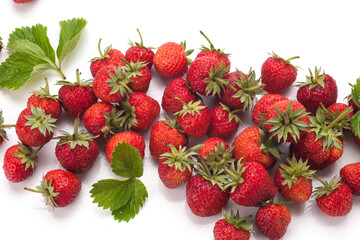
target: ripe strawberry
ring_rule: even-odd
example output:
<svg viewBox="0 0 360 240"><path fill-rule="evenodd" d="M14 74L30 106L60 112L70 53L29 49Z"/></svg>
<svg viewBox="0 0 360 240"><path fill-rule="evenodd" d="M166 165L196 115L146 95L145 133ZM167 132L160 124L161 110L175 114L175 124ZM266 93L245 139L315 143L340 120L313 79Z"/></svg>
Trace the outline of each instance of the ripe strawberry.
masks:
<svg viewBox="0 0 360 240"><path fill-rule="evenodd" d="M272 136L280 142L295 142L303 135L307 132L308 124L310 123L308 115L303 105L296 101L288 100L284 100L275 103L267 108L267 112L265 120L265 126L268 132L272 134Z"/></svg>
<svg viewBox="0 0 360 240"><path fill-rule="evenodd" d="M89 170L93 165L99 153L99 149L96 141L94 136L89 133L82 131L78 131L79 118L76 118L74 126L74 133L72 134L68 133L64 131L60 130L61 136L55 138L60 139L57 144L55 150L55 154L61 165L67 170L74 173L80 173Z"/></svg>
<svg viewBox="0 0 360 240"><path fill-rule="evenodd" d="M290 58L286 60L282 58L273 52L266 60L263 64L261 70L261 82L265 85L264 89L269 93L279 93L290 87L296 79L297 75L297 67L294 66L289 62L294 59L299 58L298 56Z"/></svg>
<svg viewBox="0 0 360 240"><path fill-rule="evenodd" d="M189 136L197 138L204 136L207 132L210 126L211 121L210 118L210 111L200 100L195 102L191 101L188 103L183 102L183 109L176 113L178 119L178 123L183 131Z"/></svg>
<svg viewBox="0 0 360 240"><path fill-rule="evenodd" d="M327 108L325 114L326 120L329 122L336 120L343 112L347 110L348 113L346 115L342 120L337 122L334 126L334 128L335 128L342 132L345 130L350 130L351 128L351 118L354 114L354 113L353 109L349 110L348 111L349 106L347 104L341 103L334 103Z"/></svg>
<svg viewBox="0 0 360 240"><path fill-rule="evenodd" d="M274 240L280 239L286 234L287 228L290 223L291 219L291 212L287 209L285 205L271 203L269 204L264 204L264 206L260 207L257 212L255 218L255 222L259 229L261 233L269 239Z"/></svg>
<svg viewBox="0 0 360 240"><path fill-rule="evenodd" d="M358 196L360 196L360 162L355 162L357 163L351 163L346 165L340 169L340 172L341 180L347 184L351 190L353 195Z"/></svg>
<svg viewBox="0 0 360 240"><path fill-rule="evenodd" d="M155 122L151 129L149 141L149 149L151 154L155 159L159 160L160 155L164 153L169 151L170 149L169 145L174 146L177 150L180 146L185 147L188 145L188 137L182 131L178 129L176 122L166 117L166 121L163 120Z"/></svg>
<svg viewBox="0 0 360 240"><path fill-rule="evenodd" d="M311 197L312 193L312 184L313 174L317 171L309 170L309 166L307 163L307 159L304 163L301 159L297 160L294 156L288 159L287 163L281 164L274 174L274 182L282 196L293 202L303 203L307 201Z"/></svg>
<svg viewBox="0 0 360 240"><path fill-rule="evenodd" d="M62 108L60 103L57 99L55 95L50 95L49 91L49 87L47 79L45 77L45 80L46 86L37 91L33 91L31 96L28 98L27 103L27 108L31 109L31 105L32 106L36 108L42 108L45 112L46 115L51 115L51 117L58 120L62 112Z"/></svg>
<svg viewBox="0 0 360 240"><path fill-rule="evenodd" d="M36 155L41 148L41 147L34 152L32 148L19 143L8 148L4 156L4 160L3 167L6 178L10 181L15 183L20 182L28 178L32 174L35 169L35 166L37 162L37 157Z"/></svg>
<svg viewBox="0 0 360 240"><path fill-rule="evenodd" d="M175 78L165 87L162 99L161 107L167 112L174 114L179 111L183 109L183 103L175 98L173 97L175 96L179 98L185 102L185 103L189 103L191 101L195 101L200 100L200 98L189 86L187 81L182 78Z"/></svg>
<svg viewBox="0 0 360 240"><path fill-rule="evenodd" d="M223 150L229 149L230 147L228 143L222 139L217 137L209 137L203 144L204 146L199 149L198 153L202 160L206 161L207 158L211 156L211 153L215 153L216 149L223 145Z"/></svg>
<svg viewBox="0 0 360 240"><path fill-rule="evenodd" d="M129 44L132 46L126 51L125 55L125 59L129 62L135 62L139 61L141 62L145 62L149 70L151 69L153 62L154 54L153 50L152 52L153 47L145 47L143 44L143 40L139 30L138 28L137 31L140 37L141 42L140 43L129 41Z"/></svg>
<svg viewBox="0 0 360 240"><path fill-rule="evenodd" d="M335 177L329 182L325 182L318 178L315 178L320 181L323 185L316 188L314 194L316 198L316 202L321 211L330 216L342 216L346 215L351 211L353 203L351 190L345 183L340 181L341 179Z"/></svg>
<svg viewBox="0 0 360 240"><path fill-rule="evenodd" d="M4 117L2 115L3 113L1 109L0 110L0 145L6 140L8 140L7 134L5 128L9 128L14 127L17 125L11 124L4 124Z"/></svg>
<svg viewBox="0 0 360 240"><path fill-rule="evenodd" d="M210 125L209 129L207 133L207 136L211 137L215 137L224 138L224 139L229 138L234 135L237 131L239 127L239 124L241 121L237 114L236 109L235 111L231 111L229 107L221 103L210 110Z"/></svg>
<svg viewBox="0 0 360 240"><path fill-rule="evenodd" d="M65 81L58 81L57 85L58 84L63 86L59 88L58 96L64 109L68 114L74 118L82 118L85 112L91 105L95 104L98 100L93 91L92 87L90 86L92 82L90 80L84 81L80 80L80 73L78 69L76 71L76 82L72 83Z"/></svg>
<svg viewBox="0 0 360 240"><path fill-rule="evenodd" d="M179 44L172 42L167 42L159 47L156 52L153 59L153 63L156 70L159 74L167 78L176 78L180 77L184 75L188 69L188 62L187 57L193 50L186 51L186 41Z"/></svg>
<svg viewBox="0 0 360 240"><path fill-rule="evenodd" d="M143 137L135 132L126 131L114 135L110 137L106 144L105 148L105 152L108 159L111 164L111 162L112 154L115 148L119 143L126 142L139 151L141 158L144 158L145 142Z"/></svg>
<svg viewBox="0 0 360 240"><path fill-rule="evenodd" d="M139 92L135 92L129 95L127 100L120 103L121 110L123 111L123 115L122 120L120 124L120 128L125 129L123 130L142 131L148 129L158 116L160 112L160 106L158 102L154 99L148 96L144 93Z"/></svg>
<svg viewBox="0 0 360 240"><path fill-rule="evenodd" d="M273 105L274 103L285 100L289 100L287 98L279 94L266 94L258 101L254 108L252 112L252 120L254 124L258 126L262 126L264 123L266 116L268 107Z"/></svg>
<svg viewBox="0 0 360 240"><path fill-rule="evenodd" d="M34 147L37 147L45 144L51 140L54 134L54 127L57 127L53 124L57 119L51 118L51 115L46 115L44 110L41 108L36 108L32 106L31 109L27 108L22 111L19 116L15 127L16 133L19 139L23 144Z"/></svg>
<svg viewBox="0 0 360 240"><path fill-rule="evenodd" d="M19 4L31 2L35 1L33 0L13 0L14 2Z"/></svg>
<svg viewBox="0 0 360 240"><path fill-rule="evenodd" d="M306 81L298 84L299 89L297 91L297 99L300 103L304 105L307 110L313 114L315 114L320 105L322 104L326 107L328 107L336 102L338 93L336 82L332 77L324 72L320 76L321 68L315 67L315 77L309 68L310 76L306 76Z"/></svg>
<svg viewBox="0 0 360 240"><path fill-rule="evenodd" d="M354 101L351 96L350 94L348 97L347 95L348 106L352 107L353 108L353 112L354 114L358 112L360 109L360 108Z"/></svg>
<svg viewBox="0 0 360 240"><path fill-rule="evenodd" d="M130 81L127 86L133 91L146 93L148 91L150 83L152 76L150 71L145 62L139 62L141 61L133 62L129 62L125 60L126 64L126 66L122 69L124 69L126 74L127 74Z"/></svg>
<svg viewBox="0 0 360 240"><path fill-rule="evenodd" d="M25 189L33 192L42 193L46 200L46 204L52 207L64 207L68 205L74 201L81 189L81 183L79 178L73 173L59 169L55 169L50 171L46 173L40 185L36 187L37 190L26 188Z"/></svg>
<svg viewBox="0 0 360 240"><path fill-rule="evenodd" d="M97 102L89 107L86 111L83 116L83 121L86 128L88 132L92 134L101 138L106 137L110 134L114 134L119 124L121 113L115 106L110 103L106 102Z"/></svg>
<svg viewBox="0 0 360 240"><path fill-rule="evenodd" d="M125 58L125 57L122 53L122 52L116 49L113 49L111 45L106 48L105 49L103 53L100 46L102 38L101 40L100 38L98 44L98 49L100 56L101 57L96 57L90 60L91 64L90 65L90 70L92 74L93 77L95 77L100 69L106 66L110 65L114 67L123 66L126 64L121 60Z"/></svg>
<svg viewBox="0 0 360 240"><path fill-rule="evenodd" d="M276 159L281 157L280 156L279 152L276 148L276 143L262 130L258 127L252 126L246 128L241 132L237 135L232 144L233 150L233 154L235 159L241 159L242 162L250 162L254 161L259 163L267 169L272 168L276 162Z"/></svg>
<svg viewBox="0 0 360 240"><path fill-rule="evenodd" d="M232 211L231 210L231 215L227 214L225 210L223 208L223 214L224 218L219 220L216 222L213 230L214 238L216 240L249 240L250 238L250 232L252 232L252 223L247 223L246 220L252 216L240 217L239 211L238 210L236 214Z"/></svg>

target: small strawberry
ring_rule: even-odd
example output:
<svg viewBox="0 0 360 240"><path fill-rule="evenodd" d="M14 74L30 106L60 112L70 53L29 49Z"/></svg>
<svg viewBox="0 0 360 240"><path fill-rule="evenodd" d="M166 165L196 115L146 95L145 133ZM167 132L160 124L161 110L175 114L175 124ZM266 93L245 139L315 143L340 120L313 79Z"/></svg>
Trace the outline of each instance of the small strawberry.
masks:
<svg viewBox="0 0 360 240"><path fill-rule="evenodd" d="M329 182L324 181L316 177L316 179L320 181L323 185L316 188L314 192L314 196L316 197L316 202L321 211L330 216L345 216L351 211L353 203L351 190L345 182L341 182L341 178L336 178L336 176Z"/></svg>
<svg viewBox="0 0 360 240"><path fill-rule="evenodd" d="M246 222L247 219L251 217L252 216L240 217L239 211L236 212L236 215L232 210L230 215L223 209L222 211L224 218L219 220L216 222L213 230L214 238L216 240L250 240L250 232L252 232L252 225L254 224Z"/></svg>
<svg viewBox="0 0 360 240"><path fill-rule="evenodd" d="M181 78L175 78L165 87L163 95L162 100L161 106L166 112L174 114L179 111L183 109L183 103L175 98L173 97L175 96L179 98L185 102L185 103L189 103L190 101L194 101L200 100L200 98L190 87L185 79Z"/></svg>
<svg viewBox="0 0 360 240"><path fill-rule="evenodd" d="M33 0L13 0L14 2L19 4L31 2L35 1Z"/></svg>
<svg viewBox="0 0 360 240"><path fill-rule="evenodd" d="M141 62L145 62L149 70L151 69L153 63L154 53L152 49L154 48L152 47L145 47L143 44L143 39L140 33L139 29L137 29L140 39L140 43L129 41L129 44L132 46L126 51L125 55L125 59L129 62L135 62L139 61Z"/></svg>
<svg viewBox="0 0 360 240"><path fill-rule="evenodd" d="M36 154L38 153L41 148L40 146L35 152L31 147L19 143L8 148L4 156L4 160L3 167L6 178L10 181L15 183L20 182L28 178L32 174L35 169L35 166L37 162L37 158Z"/></svg>
<svg viewBox="0 0 360 240"><path fill-rule="evenodd" d="M286 234L287 228L290 223L291 219L291 214L289 210L288 210L286 206L279 203L264 203L263 206L258 209L255 218L255 222L259 229L262 234L271 240L275 240L280 239Z"/></svg>
<svg viewBox="0 0 360 240"><path fill-rule="evenodd" d="M31 108L27 108L22 111L19 116L15 127L16 133L19 139L23 144L34 147L37 147L45 144L51 140L54 134L54 127L57 127L53 123L57 120L51 117L51 115L46 115L44 110L41 108L36 108L32 106Z"/></svg>
<svg viewBox="0 0 360 240"><path fill-rule="evenodd" d="M168 42L160 46L157 50L154 56L153 61L154 66L157 72L162 76L169 78L176 78L180 77L184 75L188 69L188 61L187 56L191 54L193 50L186 51L186 42L184 41L179 44L172 42Z"/></svg>
<svg viewBox="0 0 360 240"><path fill-rule="evenodd" d="M80 173L89 170L93 165L99 153L99 149L95 138L92 134L82 131L78 131L79 118L76 118L75 121L73 134L68 133L64 131L60 130L61 136L55 137L59 140L56 146L55 150L55 154L61 165L67 170L74 173Z"/></svg>
<svg viewBox="0 0 360 240"><path fill-rule="evenodd" d="M102 39L99 39L98 46L98 50L100 54L100 57L96 57L90 60L91 64L90 65L90 70L92 74L93 77L95 77L99 70L104 67L110 65L114 67L123 66L126 64L121 60L125 58L125 57L122 53L122 52L116 49L113 49L111 45L109 46L102 52L100 45Z"/></svg>
<svg viewBox="0 0 360 240"><path fill-rule="evenodd" d="M52 207L64 207L68 205L74 201L81 189L81 183L79 178L73 173L59 169L55 169L50 171L46 173L40 185L36 187L36 190L32 189L26 188L25 189L33 192L42 193L46 200L46 204Z"/></svg>
<svg viewBox="0 0 360 240"><path fill-rule="evenodd" d="M2 110L0 108L0 145L6 140L8 140L7 134L5 128L9 128L14 127L17 125L11 124L4 124L4 117L2 116L3 114Z"/></svg>
<svg viewBox="0 0 360 240"><path fill-rule="evenodd" d="M263 64L261 70L261 82L265 85L264 89L269 93L279 93L290 87L296 79L297 75L297 67L293 66L290 62L291 60L299 58L298 56L290 58L286 60L282 58L273 52L266 60Z"/></svg>
<svg viewBox="0 0 360 240"><path fill-rule="evenodd" d="M46 86L37 91L33 91L31 96L28 98L27 103L27 108L31 109L31 105L32 106L36 108L42 108L45 112L46 115L51 115L51 117L58 120L62 112L62 108L60 103L56 97L56 95L50 95L48 81L46 77L45 80Z"/></svg>
<svg viewBox="0 0 360 240"><path fill-rule="evenodd" d="M81 119L85 112L91 105L95 104L98 100L93 91L90 80L84 81L80 80L80 73L78 68L76 71L76 82L72 83L65 81L58 81L57 84L62 85L58 92L58 96L64 109L68 114L74 118L78 117Z"/></svg>
<svg viewBox="0 0 360 240"><path fill-rule="evenodd" d="M315 75L313 75L312 71L309 69L310 76L306 76L306 81L298 84L299 89L297 91L297 99L300 103L304 105L307 110L313 114L315 114L317 110L322 103L326 107L328 107L336 102L338 93L336 82L332 77L324 72L320 76L321 68L315 67Z"/></svg>
<svg viewBox="0 0 360 240"><path fill-rule="evenodd" d="M126 131L124 132L118 133L109 138L109 139L106 144L105 149L105 153L110 163L111 163L112 153L114 152L115 148L119 143L126 142L139 151L141 158L144 158L145 144L144 138L140 135L134 132Z"/></svg>
<svg viewBox="0 0 360 240"><path fill-rule="evenodd" d="M351 163L346 165L340 169L340 174L342 181L346 183L350 188L352 192L352 194L356 196L360 196L360 162L355 162L357 163Z"/></svg>
<svg viewBox="0 0 360 240"><path fill-rule="evenodd" d="M124 69L126 74L127 74L130 81L128 84L128 86L132 91L137 92L141 92L145 93L148 91L150 83L152 76L150 71L145 62L136 61L136 62L131 61L131 62L124 60L126 62L126 66L122 69Z"/></svg>
<svg viewBox="0 0 360 240"><path fill-rule="evenodd" d="M176 121L170 119L165 115L166 120L157 121L153 125L151 129L149 141L149 149L151 154L155 159L159 160L160 155L164 153L169 151L170 149L169 145L174 146L177 150L180 146L185 147L188 145L188 137L180 130L178 128Z"/></svg>

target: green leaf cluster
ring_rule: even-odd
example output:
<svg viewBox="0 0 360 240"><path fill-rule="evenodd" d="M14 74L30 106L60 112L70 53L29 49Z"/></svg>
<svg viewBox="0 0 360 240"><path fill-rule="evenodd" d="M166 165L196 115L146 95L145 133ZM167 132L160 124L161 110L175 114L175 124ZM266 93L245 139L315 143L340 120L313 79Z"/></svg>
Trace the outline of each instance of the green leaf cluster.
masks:
<svg viewBox="0 0 360 240"><path fill-rule="evenodd" d="M356 114L355 113L351 119L351 128L355 136L360 137L360 112L359 110ZM358 107L359 105L360 107L360 76L357 80L355 85L353 85L351 93L351 97Z"/></svg>

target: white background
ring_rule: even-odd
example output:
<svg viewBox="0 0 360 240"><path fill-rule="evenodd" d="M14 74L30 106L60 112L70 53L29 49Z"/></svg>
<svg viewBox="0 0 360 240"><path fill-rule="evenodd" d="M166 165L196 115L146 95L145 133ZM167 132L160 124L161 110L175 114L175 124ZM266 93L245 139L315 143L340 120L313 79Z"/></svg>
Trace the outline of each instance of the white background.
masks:
<svg viewBox="0 0 360 240"><path fill-rule="evenodd" d="M8 36L15 28L40 23L48 27L48 35L53 46L56 50L59 33L59 21L77 17L84 17L88 22L82 38L75 52L65 60L63 68L68 80L75 80L75 70L79 67L83 78L90 79L89 60L98 55L97 46L99 38L103 38L102 45L104 49L109 44L125 53L128 47L128 39L139 41L136 28L141 30L145 45L156 47L168 41L180 42L187 39L188 48L196 49L193 58L202 44L208 44L198 31L203 30L217 48L223 48L231 54L232 70L236 68L245 72L251 67L260 75L261 65L267 57L267 53L273 51L286 59L299 54L300 58L292 63L301 67L296 81L304 81L309 68L321 67L336 80L339 88L338 102L344 102L344 97L351 92L348 83L354 83L360 75L359 60L359 31L360 15L355 1L298 1L249 1L245 4L238 1L192 1L184 0L180 2L164 1L112 1L36 0L32 3L21 5L14 4L11 0L0 0L0 33L6 45ZM82 181L82 189L77 199L68 207L54 210L45 206L42 196L25 191L24 187L35 187L47 171L61 167L54 154L56 141L52 140L39 154L39 162L36 170L30 178L23 182L15 184L9 182L0 169L0 214L1 238L11 235L11 239L27 238L34 239L95 238L112 239L213 239L212 231L215 222L221 218L221 214L207 218L196 217L190 211L185 200L185 185L175 190L167 190L158 178L156 162L152 159L147 144L144 175L141 179L148 189L149 197L137 217L128 223L114 221L109 211L100 209L93 203L89 193L92 184L101 179L114 177L103 151L91 170L78 176ZM353 209L347 216L334 218L325 215L317 208L314 198L304 204L294 204L289 207L293 217L284 239L355 239L360 233L358 222L360 218L359 197L354 197ZM44 86L43 77L49 77L52 94L56 94L59 86L52 85L60 78L54 73L48 72L39 78L27 84L18 91L0 90L0 109L4 110L5 123L15 123L20 112L25 107L29 92ZM339 174L339 169L347 163L358 161L359 149L348 135L343 156L330 168L317 174L327 179ZM152 68L153 78L148 94L161 102L162 92L169 80L158 76ZM0 157L2 160L6 149L17 142L15 131L11 128L8 132L10 141L0 146ZM72 131L73 120L65 113L58 123L60 129ZM239 209L242 216L256 213L256 208L238 207L230 201L227 209ZM283 94L291 99L296 99L296 87ZM248 112L241 116L246 127L252 124ZM265 239L255 226L256 234L252 234L252 239ZM0 56L0 61L4 61L8 54L4 49ZM148 140L150 131L141 134ZM283 145L282 150L286 152L288 145ZM190 143L203 142L203 138ZM105 143L99 143L103 149Z"/></svg>

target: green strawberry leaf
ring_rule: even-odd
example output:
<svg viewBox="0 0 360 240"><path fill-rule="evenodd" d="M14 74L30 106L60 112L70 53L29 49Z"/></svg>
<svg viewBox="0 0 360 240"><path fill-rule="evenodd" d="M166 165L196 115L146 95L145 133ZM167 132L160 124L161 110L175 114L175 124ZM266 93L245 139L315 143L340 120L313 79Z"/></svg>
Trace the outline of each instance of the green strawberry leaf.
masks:
<svg viewBox="0 0 360 240"><path fill-rule="evenodd" d="M353 132L355 136L359 137L360 135L360 111L358 112L352 116L351 121L351 126L352 132Z"/></svg>
<svg viewBox="0 0 360 240"><path fill-rule="evenodd" d="M360 106L360 79L359 77L356 81L356 83L353 87L351 91L351 96L353 100L356 104L358 106Z"/></svg>
<svg viewBox="0 0 360 240"><path fill-rule="evenodd" d="M115 148L114 152L112 154L111 164L112 170L115 174L121 177L127 178L140 177L143 175L143 163L138 150L132 147L129 143L123 142L124 143L119 143Z"/></svg>

